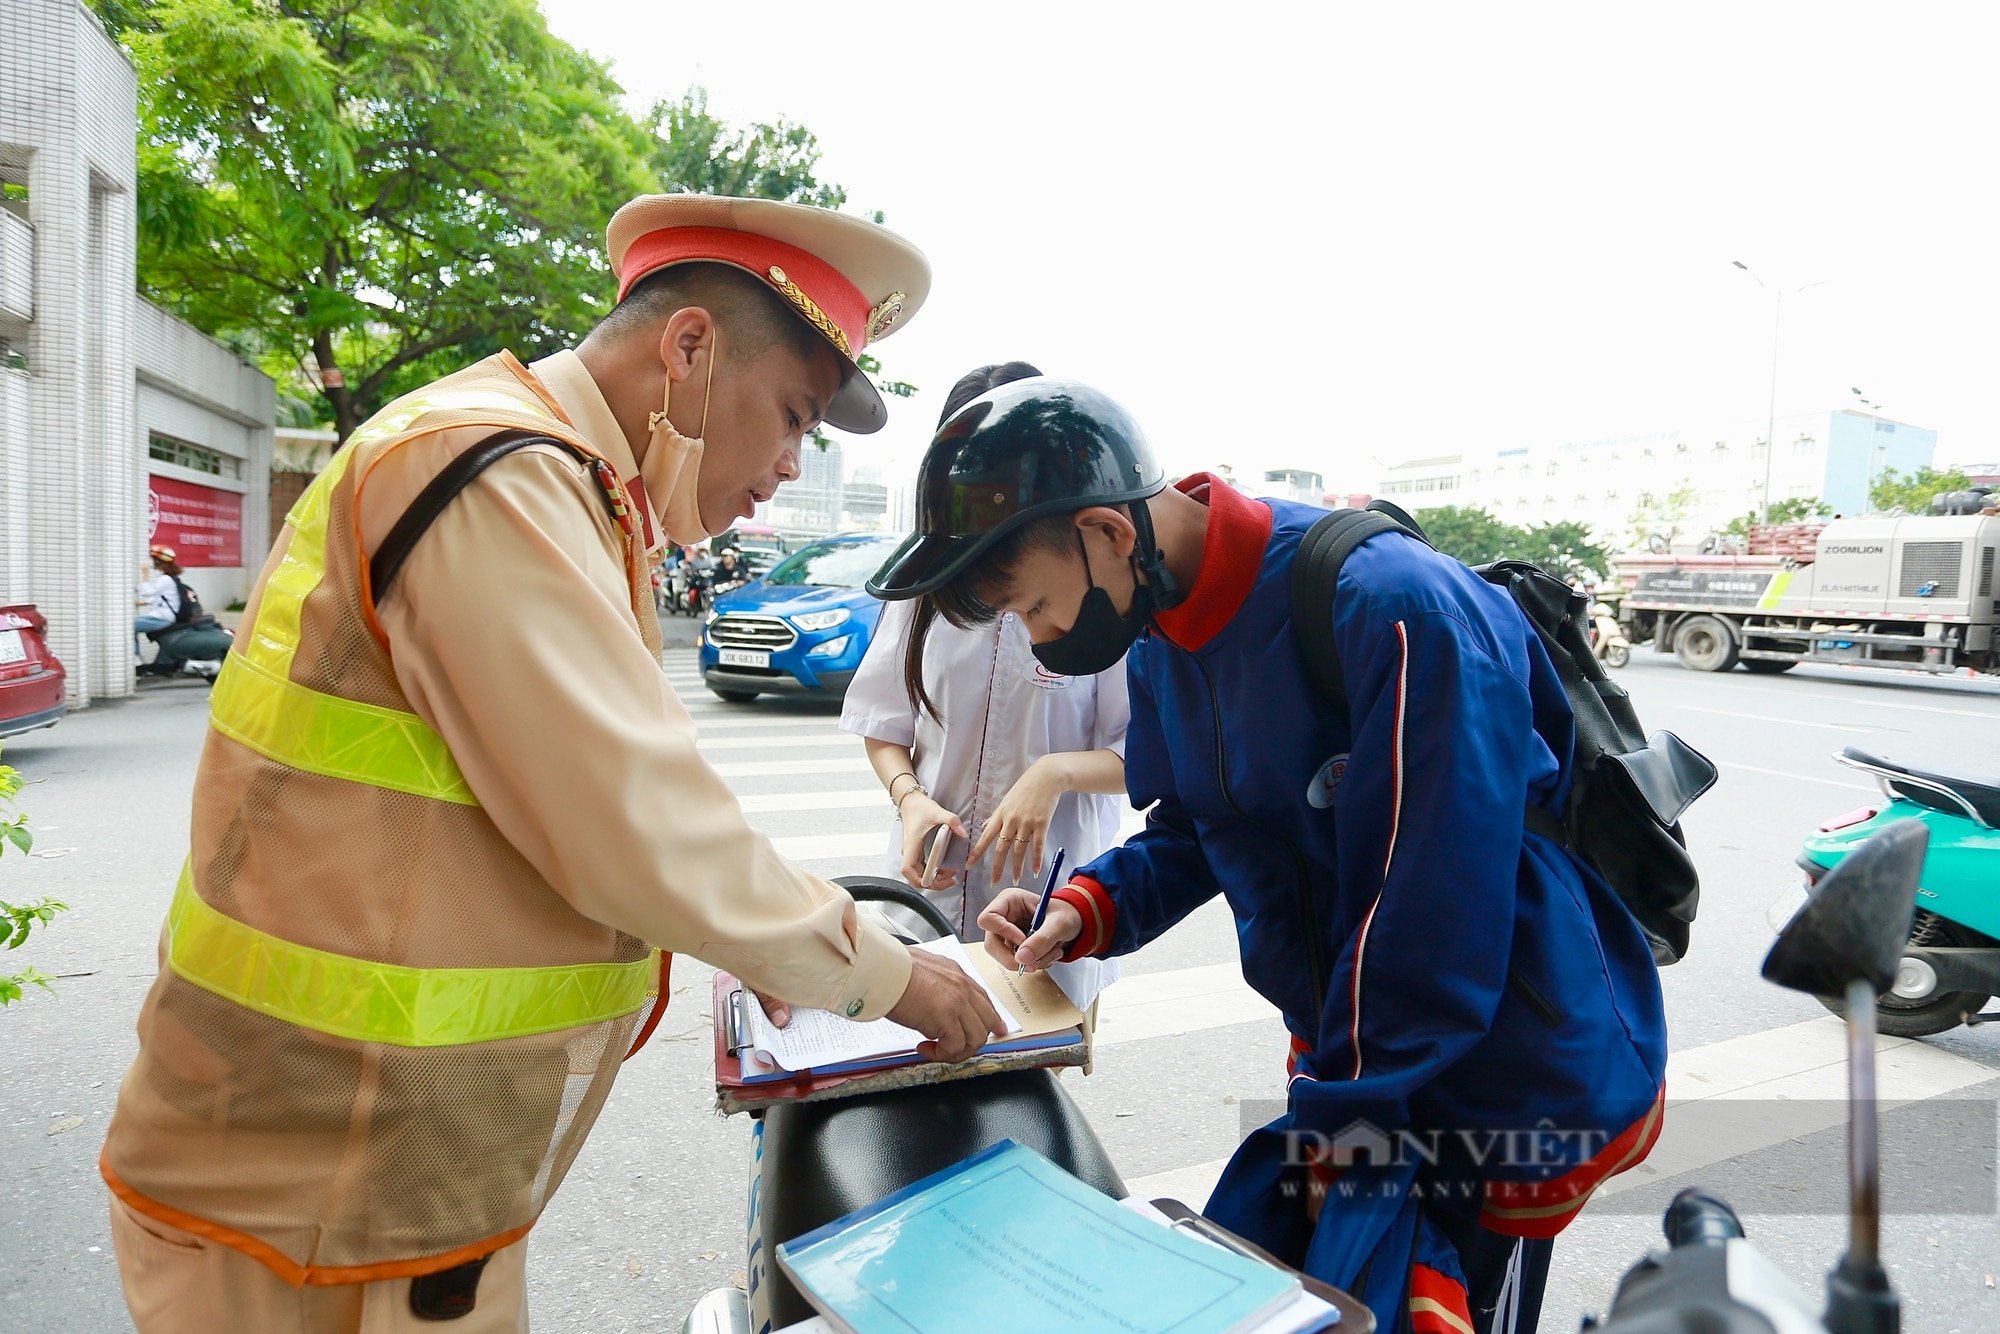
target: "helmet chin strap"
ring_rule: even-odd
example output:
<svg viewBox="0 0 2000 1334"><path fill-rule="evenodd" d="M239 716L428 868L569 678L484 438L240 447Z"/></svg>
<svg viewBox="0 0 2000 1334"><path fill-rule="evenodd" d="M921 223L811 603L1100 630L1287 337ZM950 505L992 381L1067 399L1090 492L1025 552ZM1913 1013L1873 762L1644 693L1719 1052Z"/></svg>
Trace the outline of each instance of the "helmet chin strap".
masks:
<svg viewBox="0 0 2000 1334"><path fill-rule="evenodd" d="M1164 552L1158 548L1146 500L1130 501L1131 514L1136 534L1136 543L1133 560L1152 592L1155 610L1165 610L1177 605L1185 598L1185 592L1167 566Z"/></svg>

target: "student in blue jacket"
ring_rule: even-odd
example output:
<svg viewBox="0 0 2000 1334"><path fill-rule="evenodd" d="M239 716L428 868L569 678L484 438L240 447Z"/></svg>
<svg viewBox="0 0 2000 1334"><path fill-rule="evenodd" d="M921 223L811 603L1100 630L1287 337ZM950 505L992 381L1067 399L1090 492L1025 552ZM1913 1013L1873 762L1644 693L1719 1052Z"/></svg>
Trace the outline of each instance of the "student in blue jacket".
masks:
<svg viewBox="0 0 2000 1334"><path fill-rule="evenodd" d="M919 470L917 532L869 585L879 597L925 597L954 625L1018 615L1049 671L1087 676L1129 654L1128 793L1149 815L1145 829L1073 875L1031 936L1034 894L1009 890L980 917L990 951L1025 966L1136 950L1220 892L1234 911L1245 979L1281 1010L1291 1036L1288 1111L1238 1148L1206 1209L1212 1218L1367 1302L1386 1334L1534 1329L1553 1238L1606 1178L1643 1160L1660 1131L1666 1040L1657 971L1640 928L1603 879L1523 824L1529 802L1560 810L1570 782L1573 723L1561 685L1532 628L1504 591L1401 532L1374 535L1346 560L1329 613L1347 684L1347 708L1314 690L1293 626L1289 584L1298 541L1324 511L1291 502L1249 499L1206 474L1170 486L1134 420L1083 384L1036 378L1001 387L966 405L939 429Z"/></svg>

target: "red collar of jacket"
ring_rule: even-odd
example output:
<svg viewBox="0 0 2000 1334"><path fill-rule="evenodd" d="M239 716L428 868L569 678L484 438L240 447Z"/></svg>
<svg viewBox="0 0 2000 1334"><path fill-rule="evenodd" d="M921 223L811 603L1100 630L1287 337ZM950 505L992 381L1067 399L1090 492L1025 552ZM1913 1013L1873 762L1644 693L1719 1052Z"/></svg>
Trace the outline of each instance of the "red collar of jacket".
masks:
<svg viewBox="0 0 2000 1334"><path fill-rule="evenodd" d="M1175 488L1209 507L1202 556L1194 583L1181 603L1154 616L1154 624L1173 643L1189 652L1201 649L1232 619L1246 599L1257 578L1274 523L1270 509L1208 473L1196 473L1181 480Z"/></svg>

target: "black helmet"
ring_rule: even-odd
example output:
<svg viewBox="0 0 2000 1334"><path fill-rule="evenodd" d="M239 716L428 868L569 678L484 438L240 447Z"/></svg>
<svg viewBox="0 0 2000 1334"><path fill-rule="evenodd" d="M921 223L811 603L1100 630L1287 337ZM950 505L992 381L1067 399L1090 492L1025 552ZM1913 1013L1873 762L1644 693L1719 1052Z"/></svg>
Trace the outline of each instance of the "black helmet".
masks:
<svg viewBox="0 0 2000 1334"><path fill-rule="evenodd" d="M1138 502L1163 490L1167 480L1136 420L1105 394L1077 382L1035 376L1000 386L969 402L938 429L919 468L915 531L866 585L870 593L887 600L908 599L927 593L954 579L1001 536L1037 518L1096 506Z"/></svg>

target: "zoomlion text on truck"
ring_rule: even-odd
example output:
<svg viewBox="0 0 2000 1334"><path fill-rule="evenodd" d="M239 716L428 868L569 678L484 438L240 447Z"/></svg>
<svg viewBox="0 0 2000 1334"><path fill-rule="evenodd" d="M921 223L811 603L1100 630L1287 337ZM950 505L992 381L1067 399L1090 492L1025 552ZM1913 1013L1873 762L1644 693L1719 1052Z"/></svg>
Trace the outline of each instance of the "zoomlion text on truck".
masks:
<svg viewBox="0 0 2000 1334"><path fill-rule="evenodd" d="M1695 671L1726 671L1740 663L1753 672L1783 672L1800 662L1834 663L1874 669L2000 674L2000 596L1996 596L1996 550L2000 550L2000 516L1978 513L1988 497L1970 491L1938 497L1933 515L1836 519L1817 527L1796 525L1754 534L1745 553L1690 555L1636 553L1616 558L1621 624L1633 645L1649 642Z"/></svg>

